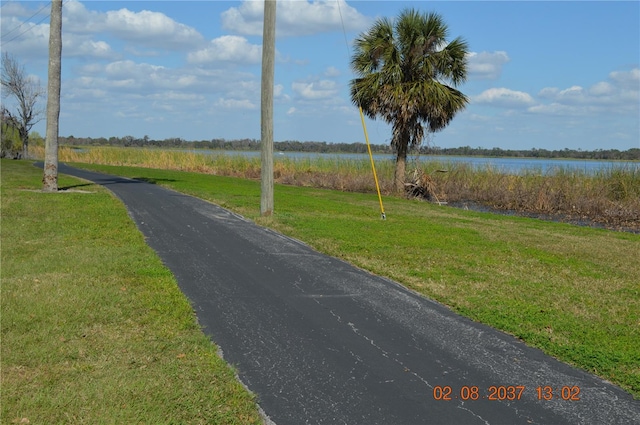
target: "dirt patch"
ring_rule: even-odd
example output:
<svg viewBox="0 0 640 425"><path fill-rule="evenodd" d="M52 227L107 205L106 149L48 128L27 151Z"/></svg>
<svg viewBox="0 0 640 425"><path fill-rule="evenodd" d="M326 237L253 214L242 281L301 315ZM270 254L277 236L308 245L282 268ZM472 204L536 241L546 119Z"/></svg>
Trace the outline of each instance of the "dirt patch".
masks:
<svg viewBox="0 0 640 425"><path fill-rule="evenodd" d="M42 193L83 193L90 194L95 193L97 192L83 190L79 189L62 189L55 192L44 192L43 190L37 189L20 189L18 190L24 191Z"/></svg>

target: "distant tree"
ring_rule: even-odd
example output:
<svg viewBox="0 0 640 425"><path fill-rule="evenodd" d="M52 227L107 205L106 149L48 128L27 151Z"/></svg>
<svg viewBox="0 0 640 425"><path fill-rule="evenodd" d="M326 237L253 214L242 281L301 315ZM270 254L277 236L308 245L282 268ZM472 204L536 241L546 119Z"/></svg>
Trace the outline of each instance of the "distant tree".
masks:
<svg viewBox="0 0 640 425"><path fill-rule="evenodd" d="M45 141L43 137L36 131L31 131L29 137L29 146L37 146L44 147L45 143Z"/></svg>
<svg viewBox="0 0 640 425"><path fill-rule="evenodd" d="M425 135L425 125L428 131L436 132L446 127L457 112L463 109L468 102L467 96L451 86L457 86L466 80L467 66L467 43L459 37L447 43L448 27L437 13L421 13L413 9L405 9L394 22L386 18L378 19L368 32L362 34L355 40L355 52L351 60L351 65L358 78L351 81L351 100L373 119L379 116L393 127L391 143L396 152L395 188L397 192L404 190L406 160L408 149L419 146Z"/></svg>
<svg viewBox="0 0 640 425"><path fill-rule="evenodd" d="M11 158L15 158L19 156L21 149L21 141L17 124L3 106L0 112L1 116L1 124L0 135L1 141L0 154L0 158L8 157Z"/></svg>
<svg viewBox="0 0 640 425"><path fill-rule="evenodd" d="M38 101L45 93L35 79L27 75L24 67L19 64L15 58L5 51L2 55L1 66L1 76L0 80L2 88L2 98L13 97L17 103L14 113L3 106L3 115L6 114L14 125L18 132L22 145L22 156L26 158L28 154L29 132L34 125L42 119L43 110L37 107Z"/></svg>

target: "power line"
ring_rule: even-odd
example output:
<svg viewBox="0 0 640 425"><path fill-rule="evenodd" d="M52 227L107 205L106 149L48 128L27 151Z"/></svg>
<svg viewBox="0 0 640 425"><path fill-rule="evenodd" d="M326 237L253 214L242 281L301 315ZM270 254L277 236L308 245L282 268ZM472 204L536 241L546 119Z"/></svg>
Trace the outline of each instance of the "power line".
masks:
<svg viewBox="0 0 640 425"><path fill-rule="evenodd" d="M11 30L0 36L1 38L5 38L6 37L13 32L20 28L37 15L43 10L51 5L51 2L42 7L36 12L22 23Z"/></svg>
<svg viewBox="0 0 640 425"><path fill-rule="evenodd" d="M26 24L43 10L51 5L51 1L49 3L42 7L30 17L22 23L16 27L1 36L0 38L4 39L10 34L15 31L19 29ZM8 40L2 42L2 47L9 43L15 40L29 31L42 22L46 19L50 17L50 13L46 15L39 21L32 26Z"/></svg>

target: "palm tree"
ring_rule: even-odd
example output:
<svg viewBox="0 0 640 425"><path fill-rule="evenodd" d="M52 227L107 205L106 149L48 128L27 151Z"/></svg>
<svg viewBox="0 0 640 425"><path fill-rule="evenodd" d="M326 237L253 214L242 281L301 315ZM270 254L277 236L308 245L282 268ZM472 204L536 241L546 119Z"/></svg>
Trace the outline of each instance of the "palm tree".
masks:
<svg viewBox="0 0 640 425"><path fill-rule="evenodd" d="M395 190L401 192L404 187L407 151L411 148L419 146L425 135L425 125L427 131L436 132L445 128L457 112L463 109L468 102L468 98L454 87L466 81L467 61L467 43L459 37L447 43L448 27L437 13L421 13L413 9L404 9L395 22L385 18L377 20L369 31L361 34L355 41L355 52L351 60L351 65L358 78L353 79L350 84L352 101L368 116L374 120L378 115L393 127L391 145L397 153L395 176Z"/></svg>

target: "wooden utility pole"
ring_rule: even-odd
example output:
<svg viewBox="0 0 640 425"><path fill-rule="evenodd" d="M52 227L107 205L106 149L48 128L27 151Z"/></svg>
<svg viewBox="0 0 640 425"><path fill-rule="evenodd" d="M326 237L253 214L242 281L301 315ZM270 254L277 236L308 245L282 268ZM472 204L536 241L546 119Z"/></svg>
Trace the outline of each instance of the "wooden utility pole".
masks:
<svg viewBox="0 0 640 425"><path fill-rule="evenodd" d="M53 0L51 4L49 51L48 79L47 96L45 156L43 182L43 191L48 192L54 192L58 190L58 148L61 78L62 25L62 0Z"/></svg>
<svg viewBox="0 0 640 425"><path fill-rule="evenodd" d="M272 216L274 207L273 180L273 101L274 79L275 37L276 15L276 0L264 0L264 13L263 36L261 92L261 216Z"/></svg>

